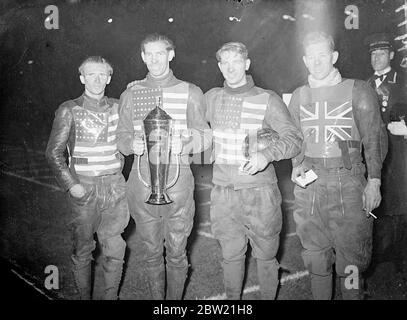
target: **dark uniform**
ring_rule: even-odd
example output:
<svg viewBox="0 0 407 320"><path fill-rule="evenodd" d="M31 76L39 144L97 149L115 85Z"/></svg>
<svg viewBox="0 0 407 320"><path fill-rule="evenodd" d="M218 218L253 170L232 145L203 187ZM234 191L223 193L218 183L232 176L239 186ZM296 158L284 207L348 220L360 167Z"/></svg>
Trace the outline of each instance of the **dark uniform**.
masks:
<svg viewBox="0 0 407 320"><path fill-rule="evenodd" d="M116 138L116 131L118 120L118 100L104 97L99 101L84 94L79 98L65 102L56 111L55 118L46 151L46 157L59 183L64 190L68 190L76 184L80 184L84 187L86 192L82 198L76 198L70 195L70 199L74 216L70 224L73 234L74 251L72 257L74 268L74 276L81 299L91 299L91 267L92 253L95 248L94 233L96 232L100 243L103 257L102 264L105 282L105 299L117 299L117 293L122 274L122 267L126 244L121 235L129 221L129 212L125 195L125 180L121 172L122 168L122 157L117 149ZM68 148L69 166L67 166L64 154Z"/></svg>
<svg viewBox="0 0 407 320"><path fill-rule="evenodd" d="M367 268L370 262L372 246L372 218L368 219L363 209L362 195L367 182L365 178L365 166L362 162L361 151L363 143L369 178L381 179L382 159L387 149L384 128L377 105L375 93L366 83L360 80L344 79L339 84L311 89L308 85L296 89L289 104L289 110L298 127L302 129L304 136L303 152L293 159L293 168L301 164L308 169L313 169L319 178L304 189L296 185L294 190L295 198L294 220L297 226L297 233L304 249L302 255L306 268L310 271L312 291L315 299L330 299L332 294L332 267L335 262L336 273L341 277L342 293L344 299L358 298L360 291L344 290L344 279L350 273L348 266L356 266L360 275Z"/></svg>
<svg viewBox="0 0 407 320"><path fill-rule="evenodd" d="M382 202L378 209L375 211L381 219L375 222L374 235L374 248L373 257L378 261L390 259L393 260L400 260L403 250L401 248L405 246L406 231L407 207L406 195L407 193L407 140L402 136L393 135L387 129L388 137L388 154L383 164L382 177ZM405 118L407 111L407 104L405 76L389 66L381 75L376 71L374 75L367 80L370 86L375 89L378 97L379 105L383 121L386 126L392 121L399 121ZM391 39L388 34L374 34L366 39L366 44L368 45L370 53L379 49L386 49L390 52L394 52Z"/></svg>
<svg viewBox="0 0 407 320"><path fill-rule="evenodd" d="M194 179L190 166L189 153L181 154L180 174L176 184L168 190L168 195L174 202L166 205L153 205L144 203L150 191L139 179L135 161L127 183L127 194L131 215L135 219L137 232L140 236L143 247L144 261L151 295L153 299L162 300L165 296L165 278L167 283L166 300L177 300L182 298L188 267L186 252L187 239L192 229L195 206L193 195L194 191ZM174 127L182 134L192 129L195 134L191 147L193 153L199 153L208 147L211 139L204 140L204 131L210 129L204 118L204 113L201 109L203 94L200 88L190 83L177 79L171 70L169 74L158 81L148 73L147 77L122 93L120 100L120 119L118 127L118 145L121 152L126 155L133 154L132 142L136 134L143 135L142 122L145 117L155 106L157 97L161 97L162 107L176 122ZM147 151L141 157L140 171L145 180L149 183L149 169ZM171 155L168 177L169 181L176 175L176 157ZM166 267L164 263L164 245L166 249Z"/></svg>

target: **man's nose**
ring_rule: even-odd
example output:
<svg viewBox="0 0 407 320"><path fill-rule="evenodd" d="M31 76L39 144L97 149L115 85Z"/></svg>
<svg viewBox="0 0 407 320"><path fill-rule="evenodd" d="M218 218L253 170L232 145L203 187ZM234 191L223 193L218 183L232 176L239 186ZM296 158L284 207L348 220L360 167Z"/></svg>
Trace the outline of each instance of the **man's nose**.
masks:
<svg viewBox="0 0 407 320"><path fill-rule="evenodd" d="M101 81L100 76L96 76L95 81L96 83L100 83Z"/></svg>

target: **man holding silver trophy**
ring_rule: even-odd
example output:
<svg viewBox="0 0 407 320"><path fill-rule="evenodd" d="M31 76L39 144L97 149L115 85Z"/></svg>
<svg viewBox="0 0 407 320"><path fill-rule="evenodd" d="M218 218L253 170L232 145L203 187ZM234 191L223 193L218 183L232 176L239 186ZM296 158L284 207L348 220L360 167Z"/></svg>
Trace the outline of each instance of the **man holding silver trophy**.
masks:
<svg viewBox="0 0 407 320"><path fill-rule="evenodd" d="M136 223L136 228L142 242L146 275L152 299L161 300L177 300L182 298L188 267L186 252L187 239L192 229L195 206L193 197L194 179L190 167L190 153L199 153L207 148L211 141L204 133L210 133L209 127L204 118L204 113L201 109L203 94L200 88L190 83L177 79L168 65L175 56L175 46L168 37L158 34L150 34L141 42L141 56L148 69L148 74L144 80L136 81L121 95L119 108L120 118L118 126L118 148L125 155L135 154L135 160L127 184L127 197L131 214ZM166 249L166 267L164 263L164 245ZM172 180L168 184L167 179Z"/></svg>
<svg viewBox="0 0 407 320"><path fill-rule="evenodd" d="M257 271L262 299L274 299L277 291L279 265L276 256L279 245L279 236L282 226L281 197L273 164L271 162L294 157L301 151L302 135L295 126L284 103L276 93L255 86L252 77L245 74L251 64L245 44L237 42L231 42L223 45L216 53L219 68L225 78L224 87L214 88L205 93L206 117L213 131L214 153L213 179L214 187L211 193L211 218L212 232L221 245L223 259L222 263L227 299L240 300L245 270L245 259L248 240L250 240L253 255L257 261Z"/></svg>

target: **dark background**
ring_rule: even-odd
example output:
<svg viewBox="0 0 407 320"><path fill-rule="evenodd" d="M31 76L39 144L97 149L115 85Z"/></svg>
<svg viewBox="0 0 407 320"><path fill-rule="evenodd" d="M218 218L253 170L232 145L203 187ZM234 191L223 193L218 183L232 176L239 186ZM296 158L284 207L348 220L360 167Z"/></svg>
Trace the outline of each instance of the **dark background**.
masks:
<svg viewBox="0 0 407 320"><path fill-rule="evenodd" d="M251 0L117 0L83 1L77 0L53 1L2 1L0 5L0 96L1 105L0 144L20 144L44 151L56 108L64 101L79 96L83 89L78 77L77 67L87 55L101 55L110 60L114 67L113 79L107 90L107 95L118 98L128 82L144 78L146 71L139 54L139 42L149 33L157 31L168 35L176 43L176 57L171 66L177 77L192 82L201 87L204 92L211 88L222 84L222 78L216 64L215 52L225 41L242 41L247 45L252 62L250 71L257 85L280 93L291 92L306 80L305 68L302 63L300 41L304 32L318 28L330 32L334 35L340 55L337 65L345 77L367 78L372 73L367 50L362 40L372 32L389 32L396 36L405 33L405 27L396 27L404 18L404 12L395 13L395 9L404 4L403 0L308 0L277 1ZM349 4L358 6L359 12L359 29L347 30L344 25L346 15L344 11ZM44 12L46 5L55 4L59 10L59 29L46 30L44 20L49 15ZM398 68L402 56L400 51L393 63ZM284 15L290 15L295 21L284 19ZM312 15L312 20L303 15ZM398 40L397 48L403 44Z"/></svg>

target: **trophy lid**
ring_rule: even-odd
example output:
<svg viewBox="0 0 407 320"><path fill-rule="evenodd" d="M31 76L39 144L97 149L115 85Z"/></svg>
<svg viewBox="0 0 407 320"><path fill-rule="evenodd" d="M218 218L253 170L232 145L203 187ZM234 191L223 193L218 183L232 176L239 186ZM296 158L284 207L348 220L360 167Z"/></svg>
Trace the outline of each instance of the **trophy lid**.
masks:
<svg viewBox="0 0 407 320"><path fill-rule="evenodd" d="M157 96L157 100L156 107L150 111L144 120L170 120L172 119L170 115L160 107L161 103L160 104L161 98Z"/></svg>

